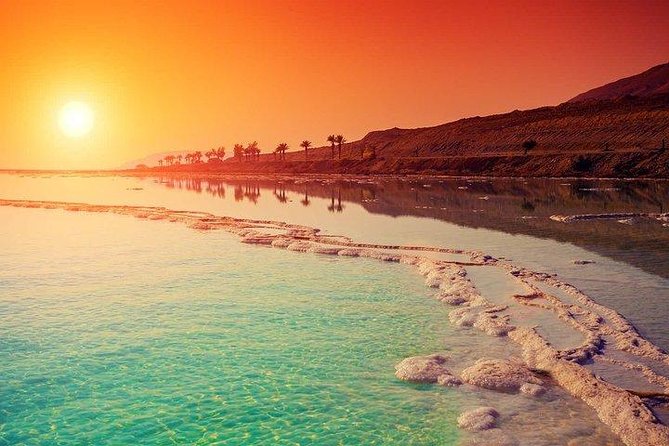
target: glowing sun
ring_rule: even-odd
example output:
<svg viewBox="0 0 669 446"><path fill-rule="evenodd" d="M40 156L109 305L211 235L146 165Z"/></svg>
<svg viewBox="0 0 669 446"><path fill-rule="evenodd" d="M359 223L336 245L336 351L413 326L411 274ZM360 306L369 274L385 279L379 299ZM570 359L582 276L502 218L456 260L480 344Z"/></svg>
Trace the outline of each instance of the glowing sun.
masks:
<svg viewBox="0 0 669 446"><path fill-rule="evenodd" d="M80 137L89 133L93 125L93 113L90 107L86 103L75 101L70 101L60 110L59 117L59 124L61 129L67 136L74 137Z"/></svg>

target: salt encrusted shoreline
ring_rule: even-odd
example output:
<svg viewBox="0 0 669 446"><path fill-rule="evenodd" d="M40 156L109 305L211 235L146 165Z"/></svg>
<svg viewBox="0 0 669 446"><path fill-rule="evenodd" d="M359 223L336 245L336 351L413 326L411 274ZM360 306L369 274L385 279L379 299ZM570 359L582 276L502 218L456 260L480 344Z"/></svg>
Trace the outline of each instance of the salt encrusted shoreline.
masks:
<svg viewBox="0 0 669 446"><path fill-rule="evenodd" d="M550 216L550 219L559 222L568 223L577 221L600 220L609 220L613 219L618 220L625 220L635 218L655 219L661 222L669 222L669 213L605 213L601 214L586 214L564 215L560 215L558 214Z"/></svg>
<svg viewBox="0 0 669 446"><path fill-rule="evenodd" d="M220 217L209 213L173 211L162 207L110 206L42 201L0 200L0 206L114 213L139 218L183 223L196 230L211 230L222 229L241 237L241 242L286 249L291 251L368 258L414 265L425 278L427 286L438 290L437 297L444 302L458 307L449 314L450 321L458 326L473 327L493 336L506 336L521 347L526 368L548 374L560 386L592 407L602 421L629 446L648 446L669 445L669 428L659 422L642 398L608 382L590 372L583 364L593 357L618 364L627 369L638 371L651 383L669 390L669 378L650 367L647 362L669 365L669 355L639 335L635 328L617 312L595 302L583 292L552 275L519 268L507 261L498 260L479 252L445 248L357 243L347 237L321 235L318 229L281 222ZM513 315L508 306L495 305L484 298L467 276L466 267L499 268L528 292L513 296L514 302L552 312L568 326L583 334L583 343L577 347L559 351L538 333L535 328L514 324ZM496 390L511 390L537 395L541 394L541 380L500 363L482 362L463 371L460 379L443 366L447 359L433 356L420 359L413 358L402 367L404 380L415 376L446 385L459 385L461 381ZM461 255L464 260L438 260L425 257L426 252ZM604 351L604 347L627 353L627 360L609 358ZM478 414L488 418L474 426L494 426L492 412L487 409ZM568 299L543 291L542 286L561 291ZM572 218L554 218L565 222L579 220L579 215ZM423 367L414 375L413 366ZM650 218L667 218L662 214Z"/></svg>

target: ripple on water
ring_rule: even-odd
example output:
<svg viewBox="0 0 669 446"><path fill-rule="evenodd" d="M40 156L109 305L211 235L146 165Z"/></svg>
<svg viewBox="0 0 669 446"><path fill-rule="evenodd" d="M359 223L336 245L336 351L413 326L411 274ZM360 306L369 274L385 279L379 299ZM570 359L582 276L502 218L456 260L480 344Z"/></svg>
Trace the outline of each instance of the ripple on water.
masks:
<svg viewBox="0 0 669 446"><path fill-rule="evenodd" d="M15 444L35 439L43 443L59 441L98 444L164 444L170 442L212 444L294 444L299 442L426 445L457 442L458 394L440 389L419 390L394 378L393 365L407 355L440 349L451 328L445 322L447 308L426 296L421 278L409 272L410 266L285 252L242 245L226 233L201 233L164 222L144 222L107 215L66 214L56 211L0 209L7 232L34 225L19 241L10 241L0 261L0 382L0 411L3 422L0 443ZM50 212L50 225L44 228L42 212ZM7 264L20 265L8 272Z"/></svg>

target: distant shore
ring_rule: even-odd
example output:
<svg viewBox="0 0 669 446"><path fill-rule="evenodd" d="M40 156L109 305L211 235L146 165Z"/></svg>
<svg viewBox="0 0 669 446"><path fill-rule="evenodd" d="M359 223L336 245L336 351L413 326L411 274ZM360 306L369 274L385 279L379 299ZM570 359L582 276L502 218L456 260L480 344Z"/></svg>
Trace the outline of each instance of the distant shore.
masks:
<svg viewBox="0 0 669 446"><path fill-rule="evenodd" d="M371 176L462 177L523 178L582 178L605 179L669 179L669 150L632 150L628 151L594 152L535 153L530 155L514 154L495 154L491 155L415 158L336 159L294 160L276 161L269 154L261 155L258 160L240 160L229 158L221 162L173 165L169 166L138 166L134 169L118 170L35 170L5 169L0 172L33 173L74 173L99 174L192 175L278 175L301 176Z"/></svg>
<svg viewBox="0 0 669 446"><path fill-rule="evenodd" d="M216 163L187 164L135 169L155 173L210 173L233 174L280 174L299 175L306 174L329 175L374 175L465 176L489 177L576 178L669 178L669 150L565 153L538 153L530 155L510 154L421 158L381 158L365 160L357 159L298 161L293 160L275 161L266 154L256 161L241 161L230 159Z"/></svg>

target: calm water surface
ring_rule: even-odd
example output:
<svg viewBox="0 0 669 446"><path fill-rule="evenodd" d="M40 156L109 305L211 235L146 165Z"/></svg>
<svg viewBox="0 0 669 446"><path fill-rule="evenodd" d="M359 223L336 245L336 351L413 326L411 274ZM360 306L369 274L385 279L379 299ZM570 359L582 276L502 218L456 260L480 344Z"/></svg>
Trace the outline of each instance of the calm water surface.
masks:
<svg viewBox="0 0 669 446"><path fill-rule="evenodd" d="M406 384L394 378L394 364L409 355L444 350L443 341L451 327L444 323L447 308L426 297L422 280L400 265L303 255L244 245L225 233L202 233L164 222L143 222L116 216L13 209L0 209L3 232L17 236L3 242L0 272L0 444L314 444L454 444L458 437L454 421L459 409L458 393Z"/></svg>
<svg viewBox="0 0 669 446"><path fill-rule="evenodd" d="M547 445L573 438L589 438L583 444L615 444L589 408L557 391L541 401L489 392L466 392L401 383L393 377L393 364L407 356L452 350L464 363L492 353L504 357L520 353L502 340L452 328L446 321L448 308L429 298L421 278L402 265L301 254L244 245L225 233L202 233L165 222L138 221L127 217L28 209L0 208L3 233L0 285L0 444L311 444L457 444L462 435L455 427L455 417L466 408L492 404L504 414L501 422L524 444ZM623 224L613 221L568 225L548 220L549 215L595 212L659 212L667 207L667 185L660 183L621 185L597 182L565 185L564 181L523 182L421 181L317 181L229 179L210 180L92 176L0 176L0 198L155 206L304 224L364 241L432 245L482 250L535 269L556 272L632 320L651 340L669 349L666 325L669 288L667 267L667 227L647 220ZM538 421L530 415L541 410L542 429L517 429ZM592 265L574 266L573 259L595 260Z"/></svg>
<svg viewBox="0 0 669 446"><path fill-rule="evenodd" d="M665 322L669 316L669 227L656 221L640 220L623 223L613 220L564 224L548 219L552 214L566 214L628 212L666 212L669 208L669 182L575 180L571 179L541 180L411 180L367 179L346 181L233 178L216 179L57 175L0 175L0 198L83 202L97 204L118 204L160 206L181 210L198 210L239 217L285 221L321 228L325 233L343 234L366 242L432 245L479 250L511 259L517 264L537 270L557 273L604 304L621 312L636 325L643 334L661 347L669 350L669 333ZM574 265L573 260L594 260L594 265Z"/></svg>

